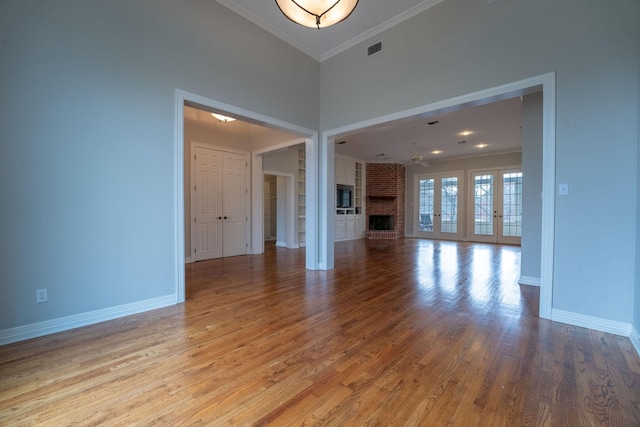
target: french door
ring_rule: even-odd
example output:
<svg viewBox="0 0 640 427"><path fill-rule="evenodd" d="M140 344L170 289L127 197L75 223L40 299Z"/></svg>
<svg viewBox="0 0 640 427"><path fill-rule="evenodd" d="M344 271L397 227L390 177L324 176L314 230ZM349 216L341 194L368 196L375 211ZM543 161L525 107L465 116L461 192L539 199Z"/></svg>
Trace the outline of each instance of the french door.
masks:
<svg viewBox="0 0 640 427"><path fill-rule="evenodd" d="M469 233L471 241L494 243L515 244L519 245L521 240L522 222L522 169L509 169L507 170L475 171L471 173L471 204L473 212L469 226Z"/></svg>
<svg viewBox="0 0 640 427"><path fill-rule="evenodd" d="M417 237L455 240L460 238L460 199L462 179L462 173L449 173L444 175L422 175L416 176L417 201L414 215L415 221L414 227Z"/></svg>

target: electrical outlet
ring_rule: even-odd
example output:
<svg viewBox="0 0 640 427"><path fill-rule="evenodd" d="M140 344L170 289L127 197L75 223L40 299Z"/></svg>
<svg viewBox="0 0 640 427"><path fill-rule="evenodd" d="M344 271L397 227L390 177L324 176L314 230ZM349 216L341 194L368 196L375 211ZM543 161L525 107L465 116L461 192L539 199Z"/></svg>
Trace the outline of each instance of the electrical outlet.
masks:
<svg viewBox="0 0 640 427"><path fill-rule="evenodd" d="M39 303L43 303L48 301L48 296L47 289L41 289L36 291L36 302Z"/></svg>
<svg viewBox="0 0 640 427"><path fill-rule="evenodd" d="M562 184L559 184L558 194L561 196L565 196L569 194L569 184L565 183L560 183Z"/></svg>

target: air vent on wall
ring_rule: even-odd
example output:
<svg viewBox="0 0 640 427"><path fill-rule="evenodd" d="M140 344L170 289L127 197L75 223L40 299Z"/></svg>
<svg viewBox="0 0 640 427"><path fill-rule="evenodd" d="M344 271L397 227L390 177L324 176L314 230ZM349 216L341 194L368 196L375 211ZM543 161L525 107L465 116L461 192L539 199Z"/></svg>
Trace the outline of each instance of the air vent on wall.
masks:
<svg viewBox="0 0 640 427"><path fill-rule="evenodd" d="M382 42L380 41L372 45L367 48L367 56L370 56L376 53L381 51L382 47Z"/></svg>

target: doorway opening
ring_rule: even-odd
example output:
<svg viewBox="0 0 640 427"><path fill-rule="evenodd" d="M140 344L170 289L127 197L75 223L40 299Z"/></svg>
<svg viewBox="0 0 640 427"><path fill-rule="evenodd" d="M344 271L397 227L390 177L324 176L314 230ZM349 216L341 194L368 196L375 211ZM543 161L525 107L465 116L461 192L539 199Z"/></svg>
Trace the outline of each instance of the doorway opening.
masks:
<svg viewBox="0 0 640 427"><path fill-rule="evenodd" d="M264 170L263 213L263 223L264 225L263 234L265 242L275 242L275 246L289 248L297 248L298 246L295 240L295 234L296 224L294 211L296 198L294 192L295 187L293 175L275 171L268 170Z"/></svg>
<svg viewBox="0 0 640 427"><path fill-rule="evenodd" d="M185 187L185 163L191 159L185 159L185 107L192 107L210 113L218 113L250 123L302 137L307 149L306 169L309 173L306 196L311 210L311 224L316 223L315 206L317 195L315 179L316 173L316 156L317 132L255 112L221 102L199 95L177 89L175 100L175 137L174 154L176 159L174 188L175 200L174 208L175 216L174 277L176 303L184 302L186 297L185 268L185 227L185 195L188 191ZM248 254L261 253L264 243L262 232L262 205L263 187L262 154L281 149L284 146L301 143L299 138L298 141L278 144L261 141L247 150L250 154L247 166L251 170L247 193L251 201L245 220L249 231L246 245ZM315 247L317 236L317 228L308 225L305 231L309 245L306 251L306 268L311 269L318 269L317 254Z"/></svg>
<svg viewBox="0 0 640 427"><path fill-rule="evenodd" d="M342 135L400 120L421 117L427 117L475 106L487 104L506 99L542 92L542 194L540 272L540 296L539 317L551 319L552 311L554 238L555 176L555 73L551 72L529 78L406 110L323 132L320 144L321 159L326 165L327 173L322 175L321 185L323 189L321 209L322 217L321 225L327 231L321 236L320 247L320 263L324 269L332 269L334 261L334 230L329 216L333 208L328 201L333 200L329 190L334 187L333 164L335 153L335 142ZM425 221L425 227L433 226Z"/></svg>

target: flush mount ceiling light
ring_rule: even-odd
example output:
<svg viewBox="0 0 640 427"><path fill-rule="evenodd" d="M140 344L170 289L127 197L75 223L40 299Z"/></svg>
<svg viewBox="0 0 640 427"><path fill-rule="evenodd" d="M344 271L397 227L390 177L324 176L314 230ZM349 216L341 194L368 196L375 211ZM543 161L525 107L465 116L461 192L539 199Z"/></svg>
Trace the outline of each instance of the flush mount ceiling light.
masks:
<svg viewBox="0 0 640 427"><path fill-rule="evenodd" d="M215 113L211 113L212 116L221 122L228 123L236 120L237 119L229 117L219 114Z"/></svg>
<svg viewBox="0 0 640 427"><path fill-rule="evenodd" d="M353 11L358 3L358 0L275 0L278 6L283 14L292 21L304 26L318 29L330 26L340 22L347 18Z"/></svg>

